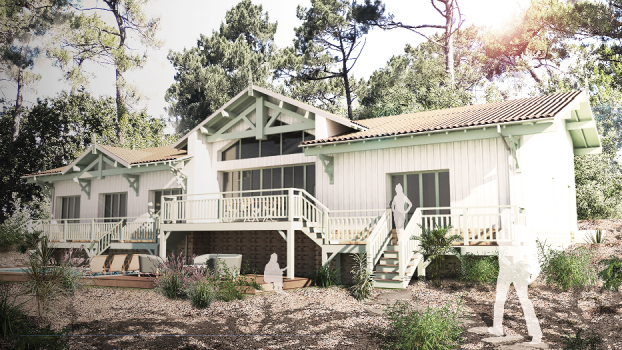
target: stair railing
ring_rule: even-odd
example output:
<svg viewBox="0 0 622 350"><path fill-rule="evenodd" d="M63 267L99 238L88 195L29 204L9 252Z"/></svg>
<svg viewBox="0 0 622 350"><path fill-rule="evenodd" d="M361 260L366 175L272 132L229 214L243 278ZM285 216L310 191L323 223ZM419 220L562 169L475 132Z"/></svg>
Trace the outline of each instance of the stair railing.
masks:
<svg viewBox="0 0 622 350"><path fill-rule="evenodd" d="M318 224L317 228L324 239L328 239L327 231L329 235L328 219L330 210L326 206L313 196L303 189L295 189L301 199L297 210L301 217L308 222L313 222Z"/></svg>
<svg viewBox="0 0 622 350"><path fill-rule="evenodd" d="M87 249L87 254L91 257L96 256L94 255L99 255L104 251L110 247L112 242L113 237L117 236L120 237L124 226L123 227L124 222L121 220L109 230L100 237L97 241L93 240L90 245ZM95 248L94 246L97 242L97 247Z"/></svg>
<svg viewBox="0 0 622 350"><path fill-rule="evenodd" d="M392 209L386 209L386 210L378 221L374 229L368 237L366 245L366 252L368 259L368 267L372 272L374 267L379 260L390 241L392 236Z"/></svg>
<svg viewBox="0 0 622 350"><path fill-rule="evenodd" d="M419 241L410 239L411 237L421 235L421 227L417 224L421 222L421 208L417 208L413 214L405 229L401 239L398 240L398 265L399 279L403 281L407 278L406 273L407 266L413 256ZM398 238L400 237L398 232Z"/></svg>

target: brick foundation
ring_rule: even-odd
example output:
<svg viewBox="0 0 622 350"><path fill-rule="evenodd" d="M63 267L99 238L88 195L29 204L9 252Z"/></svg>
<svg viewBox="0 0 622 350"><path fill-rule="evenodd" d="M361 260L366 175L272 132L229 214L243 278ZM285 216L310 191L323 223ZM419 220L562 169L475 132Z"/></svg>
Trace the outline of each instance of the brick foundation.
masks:
<svg viewBox="0 0 622 350"><path fill-rule="evenodd" d="M287 248L285 241L277 231L217 231L213 232L188 232L188 256L207 254L242 254L242 265L255 270L260 274L263 274L264 269L269 260L272 253L277 253L280 267L286 267ZM321 265L321 247L314 242L301 231L295 231L295 276L308 277ZM178 254L185 254L185 248L186 242L185 238L181 238L174 249ZM167 250L167 254L173 252Z"/></svg>

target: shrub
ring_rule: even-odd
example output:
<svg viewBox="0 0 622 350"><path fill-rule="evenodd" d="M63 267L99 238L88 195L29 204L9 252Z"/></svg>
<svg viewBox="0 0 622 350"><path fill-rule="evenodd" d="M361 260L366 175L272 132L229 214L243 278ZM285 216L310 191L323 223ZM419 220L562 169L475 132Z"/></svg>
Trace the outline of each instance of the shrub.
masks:
<svg viewBox="0 0 622 350"><path fill-rule="evenodd" d="M241 269L241 273L238 275L236 271L227 266L221 259L217 259L214 267L208 275L212 278L212 282L218 291L217 295L219 300L224 301L241 300L244 296L244 292L251 288L261 290L262 288L260 284L256 282L257 274L254 270L252 272L255 277L250 279L243 274L249 273L248 263Z"/></svg>
<svg viewBox="0 0 622 350"><path fill-rule="evenodd" d="M604 282L604 284L600 291L605 290L617 291L622 283L622 258L619 258L611 254L610 259L601 260L599 264L605 264L606 268L599 272L599 276Z"/></svg>
<svg viewBox="0 0 622 350"><path fill-rule="evenodd" d="M184 266L184 258L181 254L176 258L174 254L167 258L160 268L160 273L154 280L155 289L169 299L177 299L186 297L186 291L187 289L185 283L187 279L191 277L191 273L193 270L193 266Z"/></svg>
<svg viewBox="0 0 622 350"><path fill-rule="evenodd" d="M590 261L594 253L590 251L584 246L575 247L567 251L558 251L546 246L538 240L538 257L541 267L541 274L548 285L556 285L565 291L571 288L578 289L591 288L596 282L597 278L593 267Z"/></svg>
<svg viewBox="0 0 622 350"><path fill-rule="evenodd" d="M22 310L22 306L26 303L16 304L17 295L10 296L10 284L4 281L0 281L0 336L4 339L10 338L19 333L18 330L23 327L25 316Z"/></svg>
<svg viewBox="0 0 622 350"><path fill-rule="evenodd" d="M27 250L34 249L38 242L34 240L39 237L41 232L35 233L27 233L27 223L31 220L40 217L49 217L49 206L48 199L40 200L34 200L27 205L29 206L23 206L20 198L18 198L17 193L13 193L13 200L11 204L12 208L8 209L12 213L0 226L0 247L7 247L17 245L23 254Z"/></svg>
<svg viewBox="0 0 622 350"><path fill-rule="evenodd" d="M444 260L442 256L452 253L456 255L459 255L458 251L452 246L452 242L463 239L460 235L454 235L448 236L448 233L452 226L444 226L436 225L434 229L431 230L418 224L421 228L423 232L420 236L414 236L410 239L419 240L419 249L415 252L423 255L423 259L427 261L431 261L435 262L436 268L436 284L440 286L442 282L441 275Z"/></svg>
<svg viewBox="0 0 622 350"><path fill-rule="evenodd" d="M40 244L42 231L35 231L31 232L27 232L23 234L22 238L17 245L16 250L23 254L30 250L35 250L39 242Z"/></svg>
<svg viewBox="0 0 622 350"><path fill-rule="evenodd" d="M461 279L465 281L474 282L483 284L492 283L496 283L499 272L499 268L498 251L493 255L481 256L470 253L466 253L465 255L457 255L461 262Z"/></svg>
<svg viewBox="0 0 622 350"><path fill-rule="evenodd" d="M370 297L373 291L374 281L371 276L371 272L368 267L368 258L366 252L361 254L352 254L354 261L354 265L351 271L355 283L352 288L352 292L355 299L360 300L366 299Z"/></svg>
<svg viewBox="0 0 622 350"><path fill-rule="evenodd" d="M204 275L197 274L186 283L186 293L193 307L201 309L209 307L213 301L218 297L218 290L212 280Z"/></svg>
<svg viewBox="0 0 622 350"><path fill-rule="evenodd" d="M420 311L406 302L398 302L387 309L387 316L390 324L387 336L387 347L393 349L439 350L450 349L459 349L462 341L462 334L461 321L458 316L462 313L462 295L456 305L451 305L447 304L440 308L432 308L428 307L426 311Z"/></svg>
<svg viewBox="0 0 622 350"><path fill-rule="evenodd" d="M320 267L313 272L311 276L314 285L322 288L326 288L338 284L339 273L338 269L331 267L329 263Z"/></svg>
<svg viewBox="0 0 622 350"><path fill-rule="evenodd" d="M584 329L579 329L573 338L567 332L562 338L564 339L563 344L563 350L602 350L601 346L602 342L601 336L595 333L588 335L588 337L584 339L581 335Z"/></svg>
<svg viewBox="0 0 622 350"><path fill-rule="evenodd" d="M601 230L597 230L595 235L593 236L589 234L586 234L585 237L586 242L588 242L592 244L597 244L604 243L606 242L605 233Z"/></svg>

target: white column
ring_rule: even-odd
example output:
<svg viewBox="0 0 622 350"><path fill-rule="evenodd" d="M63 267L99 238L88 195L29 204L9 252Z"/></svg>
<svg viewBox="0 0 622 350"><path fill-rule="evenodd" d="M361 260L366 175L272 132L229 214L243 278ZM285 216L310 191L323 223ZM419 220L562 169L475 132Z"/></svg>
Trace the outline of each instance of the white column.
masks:
<svg viewBox="0 0 622 350"><path fill-rule="evenodd" d="M294 229L290 226L287 231L287 244L286 242L287 248L287 279L294 279L294 260L295 250L294 233Z"/></svg>
<svg viewBox="0 0 622 350"><path fill-rule="evenodd" d="M165 259L166 259L166 241L170 233L171 232L161 232L160 237L159 244L160 252L159 256Z"/></svg>

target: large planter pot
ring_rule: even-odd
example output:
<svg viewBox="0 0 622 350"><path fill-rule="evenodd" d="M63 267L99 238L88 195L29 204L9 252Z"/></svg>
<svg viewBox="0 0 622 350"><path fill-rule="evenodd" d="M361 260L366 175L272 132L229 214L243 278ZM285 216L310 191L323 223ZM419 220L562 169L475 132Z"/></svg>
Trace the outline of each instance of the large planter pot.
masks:
<svg viewBox="0 0 622 350"><path fill-rule="evenodd" d="M139 255L139 269L141 273L152 274L156 273L160 270L160 266L164 264L165 260L159 256L153 255Z"/></svg>
<svg viewBox="0 0 622 350"><path fill-rule="evenodd" d="M204 254L196 257L193 262L194 265L204 265L211 269L215 269L217 265L217 259L220 260L219 272L223 272L223 267L229 271L235 274L236 276L240 274L242 259L242 254Z"/></svg>

